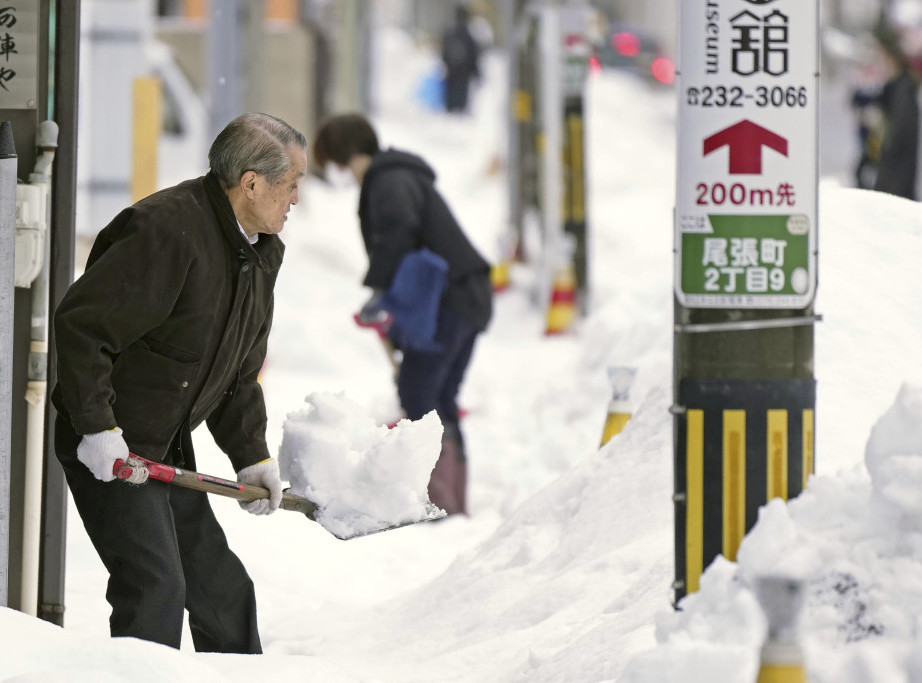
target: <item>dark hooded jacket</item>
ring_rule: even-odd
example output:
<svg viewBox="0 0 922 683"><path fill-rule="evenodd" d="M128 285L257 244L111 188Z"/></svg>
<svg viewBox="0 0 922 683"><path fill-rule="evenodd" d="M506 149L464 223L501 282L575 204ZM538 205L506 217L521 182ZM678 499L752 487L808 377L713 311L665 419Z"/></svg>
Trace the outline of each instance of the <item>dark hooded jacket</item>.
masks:
<svg viewBox="0 0 922 683"><path fill-rule="evenodd" d="M258 376L264 361L273 308L273 289L285 247L277 236L262 234L254 246L241 233L229 201L211 173L159 192L122 211L96 238L83 275L70 287L53 317L58 364L58 380L51 401L77 434L89 434L120 426L131 451L150 459L194 466L190 432L205 420L218 445L227 453L236 471L270 457L265 439L266 411Z"/></svg>
<svg viewBox="0 0 922 683"><path fill-rule="evenodd" d="M415 250L426 247L449 263L448 284L441 303L460 314L481 331L487 327L492 314L492 287L489 275L491 266L478 252L466 236L441 195L434 186L436 176L432 168L418 156L395 149L389 149L376 153L362 181L359 203L359 215L364 243L369 259L369 268L363 284L377 290L387 290L403 257Z"/></svg>

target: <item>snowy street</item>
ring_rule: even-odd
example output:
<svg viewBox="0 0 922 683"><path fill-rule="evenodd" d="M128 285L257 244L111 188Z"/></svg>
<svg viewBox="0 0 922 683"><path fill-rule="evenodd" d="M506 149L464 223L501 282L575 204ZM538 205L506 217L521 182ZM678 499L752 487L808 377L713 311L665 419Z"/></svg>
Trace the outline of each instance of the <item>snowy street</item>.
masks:
<svg viewBox="0 0 922 683"><path fill-rule="evenodd" d="M545 308L534 301L535 273L530 263L513 266L510 289L496 295L493 323L477 346L461 397L470 466L470 513L343 542L299 514L280 511L269 517L247 516L234 501L213 497L211 505L256 585L264 656L195 654L187 631L181 652L143 642L109 640L103 569L73 508L69 513L65 626L64 630L0 609L0 681L248 681L284 678L321 683L588 683L749 682L755 680L765 623L751 590L752 578L769 570L802 578L809 588L802 624L807 673L814 683L900 683L922 680L922 505L917 494L922 483L922 212L915 202L843 187L839 176L821 181L816 347L817 410L816 475L797 501L767 505L734 564L719 557L679 613L670 604L674 576L672 362L675 93L610 70L593 76L587 92L591 312L570 335L545 337ZM336 189L310 177L282 235L287 248L276 292L275 320L262 382L268 407L270 452L278 452L286 419L314 392L344 393L383 425L399 416L392 369L375 333L357 327L351 318L369 295L360 284L366 265L356 214L357 188ZM506 216L505 177L491 163L505 154L502 127L504 62L493 52L471 117L426 111L414 98L414 89L435 59L396 31L384 33L377 49L376 122L384 145L420 153L437 170L439 187L481 252L495 261ZM624 432L599 449L610 393L607 371L616 365L638 369L631 393L633 415ZM231 466L202 426L194 435L199 471L231 479Z"/></svg>

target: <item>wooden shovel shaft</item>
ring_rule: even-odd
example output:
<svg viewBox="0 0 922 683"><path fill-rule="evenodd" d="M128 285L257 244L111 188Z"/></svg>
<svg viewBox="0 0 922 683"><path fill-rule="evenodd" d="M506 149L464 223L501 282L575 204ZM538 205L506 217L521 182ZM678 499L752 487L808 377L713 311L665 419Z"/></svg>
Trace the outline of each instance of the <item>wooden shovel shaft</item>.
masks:
<svg viewBox="0 0 922 683"><path fill-rule="evenodd" d="M150 478L187 488L227 497L247 502L259 499L269 499L269 490L262 487L237 482L152 461L131 453L131 457L138 460L147 468ZM301 512L313 520L317 507L315 503L308 499L284 492L280 506L284 510ZM119 459L114 468L115 477L124 479L130 476L134 468Z"/></svg>

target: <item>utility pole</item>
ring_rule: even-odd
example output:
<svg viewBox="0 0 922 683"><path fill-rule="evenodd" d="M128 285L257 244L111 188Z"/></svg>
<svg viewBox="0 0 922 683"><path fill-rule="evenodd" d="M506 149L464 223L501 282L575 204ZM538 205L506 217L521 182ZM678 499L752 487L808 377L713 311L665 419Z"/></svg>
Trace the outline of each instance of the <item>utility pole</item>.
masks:
<svg viewBox="0 0 922 683"><path fill-rule="evenodd" d="M372 105L369 88L371 65L371 8L369 0L341 0L336 3L337 21L334 68L334 81L335 85L334 102L338 111L358 111L369 113Z"/></svg>
<svg viewBox="0 0 922 683"><path fill-rule="evenodd" d="M504 0L502 7L503 13L505 48L508 56L507 69L508 81L506 131L508 167L507 173L508 225L502 248L501 259L510 263L519 254L523 236L522 232L526 204L535 204L531 197L535 192L526 192L526 185L534 185L534 174L526 171L526 156L530 150L533 157L534 139L533 123L535 91L533 73L533 56L528 48L534 42L529 40L534 24L527 0Z"/></svg>
<svg viewBox="0 0 922 683"><path fill-rule="evenodd" d="M678 152L675 222L674 385L673 389L675 490L676 601L697 589L701 573L719 553L733 561L744 534L756 523L759 507L774 497L789 499L800 493L814 469L815 381L813 375L814 298L817 284L818 0L777 0L770 4L724 0L682 0L679 19Z"/></svg>
<svg viewBox="0 0 922 683"><path fill-rule="evenodd" d="M563 153L564 189L563 228L573 247L572 260L575 277L577 306L580 313L585 316L589 310L588 237L585 151L586 147L585 136L586 129L584 111L585 90L588 74L590 47L587 34L588 6L580 0L564 5L562 14L563 68Z"/></svg>
<svg viewBox="0 0 922 683"><path fill-rule="evenodd" d="M45 459L43 494L41 565L41 582L39 588L39 618L61 626L64 622L67 507L67 488L62 468L58 466L54 448L54 424L56 413L50 401L46 400ZM52 171L49 279L48 285L49 311L54 312L74 278L76 171L77 139L71 134L59 140ZM54 50L56 57L53 67L54 97L52 105L53 118L62 131L78 130L78 107L80 80L80 3L69 0L56 0L54 16ZM57 374L53 327L49 325L48 364L49 390Z"/></svg>
<svg viewBox="0 0 922 683"><path fill-rule="evenodd" d="M541 210L543 234L541 273L537 295L540 301L549 301L547 334L566 332L571 326L577 312L585 314L588 308L587 246L583 101L583 93L588 72L589 47L586 36L588 8L582 1L544 0L538 12L539 75L539 115L542 140L540 146Z"/></svg>
<svg viewBox="0 0 922 683"><path fill-rule="evenodd" d="M536 104L538 97L538 39L539 17L529 0L507 0L506 5L509 26L506 36L509 58L509 105L508 166L509 230L501 247L501 260L508 265L512 261L525 258L524 249L526 222L536 222L540 204L539 179L539 125Z"/></svg>
<svg viewBox="0 0 922 683"><path fill-rule="evenodd" d="M243 107L245 111L263 111L265 107L265 88L263 84L265 71L265 13L264 0L251 1L246 4L242 20L244 25L243 34L246 36L242 51L242 68L243 82L241 87Z"/></svg>
<svg viewBox="0 0 922 683"><path fill-rule="evenodd" d="M553 274L560 261L566 258L562 211L563 201L563 175L562 152L563 146L562 41L560 0L544 0L539 12L539 106L540 124L542 133L540 178L541 182L541 205L543 244L538 293L539 301L549 301Z"/></svg>
<svg viewBox="0 0 922 683"><path fill-rule="evenodd" d="M242 58L246 32L242 30L241 0L222 0L211 4L211 17L208 41L210 108L210 135L209 139L213 140L228 123L241 113L244 100L243 93L243 69Z"/></svg>
<svg viewBox="0 0 922 683"><path fill-rule="evenodd" d="M508 161L506 186L508 203L507 227L504 236L507 243L503 245L500 260L508 263L514 259L514 253L518 245L517 228L520 224L522 211L521 170L518 162L522 143L519 122L520 118L517 107L520 79L519 54L521 39L520 21L521 3L517 0L503 0L502 5L504 31L504 46L507 56L507 80L505 129L507 145L506 152Z"/></svg>

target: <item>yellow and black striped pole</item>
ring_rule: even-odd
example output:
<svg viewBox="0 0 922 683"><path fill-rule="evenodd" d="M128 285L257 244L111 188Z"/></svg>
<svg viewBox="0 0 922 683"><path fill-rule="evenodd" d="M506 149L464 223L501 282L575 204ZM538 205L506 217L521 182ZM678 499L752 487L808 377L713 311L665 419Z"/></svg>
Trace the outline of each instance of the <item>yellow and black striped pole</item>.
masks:
<svg viewBox="0 0 922 683"><path fill-rule="evenodd" d="M563 207L564 233L572 238L573 250L570 259L575 283L576 307L581 315L588 313L589 288L588 265L588 249L585 168L585 143L584 109L583 96L579 94L566 97L564 107L563 156L564 190Z"/></svg>
<svg viewBox="0 0 922 683"><path fill-rule="evenodd" d="M680 408L677 412L677 453L675 462L676 576L676 600L698 589L701 573L718 554L734 562L742 539L757 520L759 508L773 498L789 499L801 493L813 468L815 384L813 380L686 380L679 384Z"/></svg>

